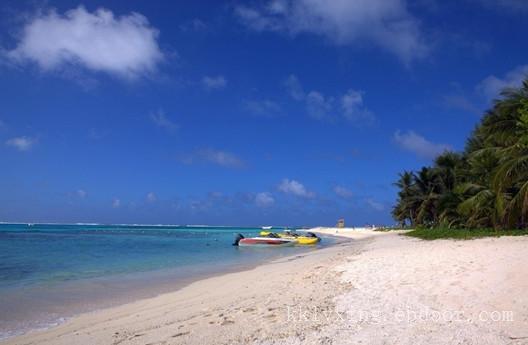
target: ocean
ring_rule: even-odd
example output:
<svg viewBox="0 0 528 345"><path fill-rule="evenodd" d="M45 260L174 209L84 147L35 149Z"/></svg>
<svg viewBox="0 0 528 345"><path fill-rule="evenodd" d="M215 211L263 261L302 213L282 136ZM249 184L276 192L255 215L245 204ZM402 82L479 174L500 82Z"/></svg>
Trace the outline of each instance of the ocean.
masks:
<svg viewBox="0 0 528 345"><path fill-rule="evenodd" d="M245 236L256 236L261 228L193 226L140 225L50 224L0 224L0 339L23 333L29 330L53 326L76 314L120 304L174 290L199 278L248 268L267 261L317 249L322 247L250 248L241 248L231 245L236 234L241 233ZM332 240L325 238L322 242L322 246L330 244Z"/></svg>

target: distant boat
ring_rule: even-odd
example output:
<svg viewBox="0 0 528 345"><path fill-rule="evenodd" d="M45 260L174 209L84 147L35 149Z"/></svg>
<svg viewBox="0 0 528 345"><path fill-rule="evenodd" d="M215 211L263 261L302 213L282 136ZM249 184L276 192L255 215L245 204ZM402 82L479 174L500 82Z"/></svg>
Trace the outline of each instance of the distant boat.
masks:
<svg viewBox="0 0 528 345"><path fill-rule="evenodd" d="M272 226L262 226L263 231L264 230L268 230L272 229Z"/></svg>

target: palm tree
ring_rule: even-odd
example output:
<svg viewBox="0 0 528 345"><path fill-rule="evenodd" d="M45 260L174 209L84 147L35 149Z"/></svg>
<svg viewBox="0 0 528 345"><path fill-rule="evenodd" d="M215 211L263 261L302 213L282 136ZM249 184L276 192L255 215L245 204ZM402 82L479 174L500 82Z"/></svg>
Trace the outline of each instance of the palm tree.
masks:
<svg viewBox="0 0 528 345"><path fill-rule="evenodd" d="M526 226L528 211L528 80L523 83L523 87L518 90L508 90L504 93L505 99L499 110L504 111L508 120L509 127L503 129L500 133L501 145L495 148L500 157L499 167L497 168L492 181L492 186L496 193L505 196L506 201L501 208L501 221L504 227L522 227Z"/></svg>
<svg viewBox="0 0 528 345"><path fill-rule="evenodd" d="M404 172L395 184L399 189L398 200L392 215L401 222L409 221L413 224L424 226L434 226L493 227L497 229L514 228L524 228L528 226L528 80L518 89L506 89L471 134L462 153L446 152L437 157L432 167L424 167L416 173Z"/></svg>
<svg viewBox="0 0 528 345"><path fill-rule="evenodd" d="M497 198L495 193L491 188L491 181L494 171L498 165L499 161L495 151L479 149L470 154L468 160L468 166L466 172L467 176L466 181L456 187L456 191L461 197L461 203L457 206L457 210L465 219L465 227L497 227L498 223L497 219L496 204Z"/></svg>
<svg viewBox="0 0 528 345"><path fill-rule="evenodd" d="M417 189L416 198L419 204L418 211L416 218L416 223L420 225L425 225L429 226L437 224L438 214L438 204L441 188L441 182L437 173L437 171L432 168L426 167L422 167L422 168L415 177Z"/></svg>
<svg viewBox="0 0 528 345"><path fill-rule="evenodd" d="M414 174L411 172L405 171L399 175L399 180L393 184L399 188L398 201L392 212L394 218L399 222L402 227L406 224L407 219L412 227L414 225L416 210L416 203L414 202L415 188Z"/></svg>

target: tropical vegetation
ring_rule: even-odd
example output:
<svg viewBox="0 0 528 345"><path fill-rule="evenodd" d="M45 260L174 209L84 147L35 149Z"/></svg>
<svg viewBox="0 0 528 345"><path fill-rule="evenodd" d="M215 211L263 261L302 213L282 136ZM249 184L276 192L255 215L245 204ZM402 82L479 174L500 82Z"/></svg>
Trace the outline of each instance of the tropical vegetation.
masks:
<svg viewBox="0 0 528 345"><path fill-rule="evenodd" d="M427 228L419 227L410 231L406 231L403 235L419 238L425 240L447 239L466 240L485 237L517 236L523 236L528 235L528 229L505 229L479 228L447 228L443 227Z"/></svg>
<svg viewBox="0 0 528 345"><path fill-rule="evenodd" d="M468 139L463 152L445 152L436 157L432 165L424 167L417 171L403 171L394 185L399 189L397 202L392 211L393 217L403 226L426 228L461 229L493 229L498 232L508 229L528 229L528 78L520 88L510 88L503 91L501 96L485 114Z"/></svg>

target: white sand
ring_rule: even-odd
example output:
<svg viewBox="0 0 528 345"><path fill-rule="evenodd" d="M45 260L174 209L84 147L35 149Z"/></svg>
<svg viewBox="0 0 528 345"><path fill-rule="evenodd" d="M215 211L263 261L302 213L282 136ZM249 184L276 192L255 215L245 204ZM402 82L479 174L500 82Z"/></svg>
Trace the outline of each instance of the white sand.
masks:
<svg viewBox="0 0 528 345"><path fill-rule="evenodd" d="M379 236L387 233L383 231L375 231L374 229L361 227L349 228L322 227L321 227L318 227L307 230L318 234L329 235L335 236L344 237L357 240L369 238ZM397 231L396 233L402 233L405 231Z"/></svg>
<svg viewBox="0 0 528 345"><path fill-rule="evenodd" d="M337 298L337 309L348 316L344 322L340 319L318 335L345 344L528 344L528 237L513 237L491 238L467 241L439 240L429 242L380 232L375 241L367 245L362 253L350 258L336 269L343 271L342 280L351 284L353 288ZM354 237L354 233L346 235Z"/></svg>
<svg viewBox="0 0 528 345"><path fill-rule="evenodd" d="M393 232L374 232L370 230L339 230L339 235L357 239L353 242L260 266L252 270L224 275L199 281L175 292L117 307L79 316L58 327L7 340L7 344L241 344L248 343L281 344L528 344L528 237L508 237L467 241L438 241L428 242L401 236ZM325 233L336 232L333 228L313 229ZM499 316L504 321L490 321ZM437 311L443 314L439 319Z"/></svg>

